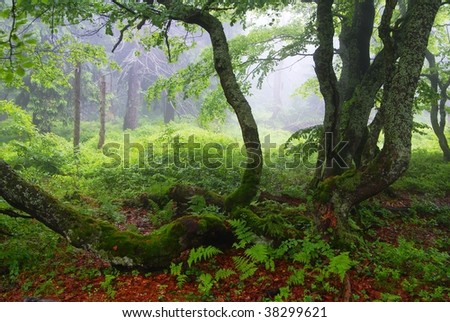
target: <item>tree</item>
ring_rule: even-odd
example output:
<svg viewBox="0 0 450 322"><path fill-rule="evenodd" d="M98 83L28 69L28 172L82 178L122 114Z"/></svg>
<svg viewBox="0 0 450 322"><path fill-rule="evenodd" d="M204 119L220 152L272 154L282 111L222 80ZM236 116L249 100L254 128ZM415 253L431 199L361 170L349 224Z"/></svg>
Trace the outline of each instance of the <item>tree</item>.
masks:
<svg viewBox="0 0 450 322"><path fill-rule="evenodd" d="M106 130L106 84L105 75L101 75L100 82L99 87L100 85L100 105L99 112L100 122L99 139L98 143L97 148L100 149L102 148L105 142Z"/></svg>
<svg viewBox="0 0 450 322"><path fill-rule="evenodd" d="M432 128L438 140L441 149L443 153L443 160L450 163L450 152L449 143L446 137L445 132L447 112L446 109L449 98L448 90L450 85L450 77L448 77L449 67L450 66L447 58L449 53L448 38L449 33L447 19L450 9L447 7L443 7L437 18L430 44L426 53L426 59L428 66L424 70L422 79L419 85L418 92L419 96L416 101L420 107L430 111L430 117Z"/></svg>
<svg viewBox="0 0 450 322"><path fill-rule="evenodd" d="M450 84L450 78L444 79L440 71L436 62L436 57L428 49L425 56L430 68L430 72L427 76L430 82L431 98L431 104L430 117L433 130L438 139L439 145L443 153L443 160L450 163L450 148L445 134L446 118L446 104L449 99L448 91Z"/></svg>
<svg viewBox="0 0 450 322"><path fill-rule="evenodd" d="M325 230L331 226L337 235L344 234L346 224L350 209L362 201L381 192L400 177L408 167L411 154L411 135L413 127L413 115L412 111L414 96L423 64L429 36L435 18L442 1L416 1L410 2L405 15L394 20L397 1L387 1L379 28L379 35L383 43L383 49L378 53L369 67L365 65L367 59L357 61L364 61L358 69L367 68L360 81L353 82L354 78L340 78L346 89L355 88L350 94L340 89L336 73L333 67L334 37L333 0L318 0L317 5L317 29L319 45L314 55L315 67L326 108L324 126L325 132L331 133L334 137L325 145L325 159L319 159L322 170L316 194L317 200L329 206L322 208L317 217L318 224ZM347 149L357 167L343 172L342 163L333 164L334 160L341 161L335 153L335 148L341 137L340 125L344 119L348 127L343 137L349 141L349 146L359 147L365 143L363 139L367 130L368 116L374 105L375 97L379 90L383 91L380 110L385 136L383 148L375 158L363 166L358 160L360 148ZM365 5L373 5L373 1L356 2L352 14L357 16ZM358 50L367 46L353 46L353 57L360 55L367 56L367 51ZM359 19L351 21L353 25L358 24ZM360 37L367 42L370 37ZM341 75L347 75L344 68ZM343 33L347 28L341 28Z"/></svg>
<svg viewBox="0 0 450 322"><path fill-rule="evenodd" d="M81 117L81 64L79 61L76 65L74 72L75 76L74 77L74 126L73 143L75 151L79 150L80 140Z"/></svg>
<svg viewBox="0 0 450 322"><path fill-rule="evenodd" d="M138 124L138 116L140 108L141 102L141 85L143 74L141 65L137 57L131 64L128 71L128 83L127 102L126 115L125 113L123 128L124 130L129 129L133 130L137 128Z"/></svg>

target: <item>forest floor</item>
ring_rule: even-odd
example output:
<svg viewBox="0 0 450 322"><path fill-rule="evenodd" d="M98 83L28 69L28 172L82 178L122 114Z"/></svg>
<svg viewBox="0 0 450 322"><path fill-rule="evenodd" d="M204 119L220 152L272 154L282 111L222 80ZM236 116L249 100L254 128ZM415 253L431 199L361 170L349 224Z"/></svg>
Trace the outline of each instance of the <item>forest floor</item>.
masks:
<svg viewBox="0 0 450 322"><path fill-rule="evenodd" d="M168 192L177 184L194 185L226 196L240 183L240 167L226 168L189 167L181 169L172 165L160 168L146 167L106 167L111 161L97 149L97 124L89 123L80 157L74 158L70 130L62 137L52 134L39 136L25 145L7 144L0 147L3 158L20 171L21 175L85 215L105 220L131 232L145 234L166 224L186 210L197 215L212 214L226 221L233 227L238 243L223 252L210 248L187 251L180 257L185 261L178 262L159 272L119 271L90 252L72 247L62 238L35 220L0 216L0 301L20 301L38 299L61 301L450 301L450 164L442 161L442 155L431 130L425 135L414 134L414 148L409 170L389 190L359 205L351 214L349 224L357 241L345 249L328 243L315 232L308 206L313 201L306 187L312 176L312 170L306 167L287 168L284 157L273 158L276 167L264 168L260 195L278 195L278 199L254 201L247 211L259 217L263 234L256 233L249 227L255 217L243 223L229 220L218 207L206 204L204 199L192 197L184 207L179 207ZM148 142L168 142L178 135L181 142L188 142L192 134L200 143L217 142L232 144L236 141L222 133L213 133L188 124L167 125L149 125L133 133L133 141L146 146ZM110 130L110 140L120 142L123 138L122 127L118 124L116 130ZM286 133L278 133L278 137L275 142L287 142ZM135 165L140 154L134 150L131 160ZM238 165L243 159L237 150L234 162ZM200 162L201 156L192 160L186 153L185 160ZM145 196L158 196L156 203ZM0 198L0 207L8 206Z"/></svg>
<svg viewBox="0 0 450 322"><path fill-rule="evenodd" d="M61 301L271 301L275 300L294 301L403 301L426 300L450 301L449 288L448 250L442 249L449 245L450 227L448 223L449 213L441 213L437 223L427 211L435 211L431 207L450 206L450 193L419 209L410 212L415 207L409 194L405 192L397 192L393 195L384 194L375 201L386 213L367 225L364 232L365 244L371 251L365 250L351 255L355 262L342 279L337 276L321 276L320 265L309 268L298 283L292 283L293 272L302 271L304 264L287 259L276 259L273 271L261 263L252 274L244 279L237 273L220 280L204 281L201 276L214 276L219 269L234 269L234 258L244 255L244 250L231 249L204 261L199 262L191 268L184 267L185 273L180 280L180 274L170 270L145 274L137 271L120 272L89 252L75 249L60 240L57 246L58 251L48 260L31 269L22 270L13 282L8 282L5 276L1 285L0 301L20 301L38 299ZM128 221L146 230L149 224L144 221L139 223L143 209L125 209ZM383 253L374 251L382 249Z"/></svg>

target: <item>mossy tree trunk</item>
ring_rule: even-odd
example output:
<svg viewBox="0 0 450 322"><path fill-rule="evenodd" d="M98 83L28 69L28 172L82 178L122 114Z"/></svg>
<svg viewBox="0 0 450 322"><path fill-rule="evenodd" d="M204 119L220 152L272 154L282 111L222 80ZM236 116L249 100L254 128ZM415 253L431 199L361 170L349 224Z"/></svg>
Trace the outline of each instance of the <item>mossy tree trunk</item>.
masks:
<svg viewBox="0 0 450 322"><path fill-rule="evenodd" d="M325 107L325 114L323 123L324 135L321 141L322 148L319 152L313 186L317 184L320 180L329 176L334 167L339 167L334 162L334 153L333 148L339 141L339 134L338 127L340 118L341 102L337 77L333 67L334 47L333 43L335 34L332 8L334 0L321 0L317 2L317 33L319 45L314 54L315 70L320 86L320 91L324 99ZM328 134L328 140L324 137Z"/></svg>
<svg viewBox="0 0 450 322"><path fill-rule="evenodd" d="M40 188L25 181L4 161L0 158L0 196L13 207L28 214L57 233L65 237L73 246L94 251L113 264L127 268L150 270L156 270L168 267L172 261L177 259L183 251L204 244L228 247L232 240L232 234L223 221L214 215L192 216L182 217L148 235L140 235L126 231L121 231L116 227L108 223L79 213L74 209L60 202Z"/></svg>
<svg viewBox="0 0 450 322"><path fill-rule="evenodd" d="M317 201L329 206L321 207L317 219L319 226L325 230L332 227L335 233L339 235L345 230L349 210L362 201L381 192L398 179L408 167L411 154L411 136L413 124L413 101L424 59L430 32L437 12L441 4L440 0L417 0L410 5L403 21L392 37L391 21L396 1L388 1L384 11L380 28L380 36L383 40L384 48L382 54L383 97L380 109L385 136L384 146L381 151L372 162L362 168L347 170L342 175L332 176L325 179L317 186ZM320 36L321 32L320 24L327 24L327 36L325 40L330 47L333 35L329 34L332 28L331 9L333 1L327 0L318 1L318 17L318 29L321 46L324 38ZM325 105L332 98L336 96L333 73L328 79L318 76L325 99ZM331 66L330 48L328 54L322 57L321 65ZM359 90L363 90L360 96L368 95L370 100L374 99L366 88L360 86Z"/></svg>
<svg viewBox="0 0 450 322"><path fill-rule="evenodd" d="M190 24L198 25L208 32L210 37L213 50L214 67L219 77L221 85L228 103L233 109L237 117L241 130L247 156L247 163L242 178L240 186L226 199L226 206L227 210L231 210L236 207L248 205L257 194L261 177L263 162L262 152L257 125L252 113L251 108L240 87L233 70L231 57L227 40L221 21L206 10L202 10L186 5L182 4L177 1L157 1L165 6L168 10L173 12L172 19L178 20Z"/></svg>

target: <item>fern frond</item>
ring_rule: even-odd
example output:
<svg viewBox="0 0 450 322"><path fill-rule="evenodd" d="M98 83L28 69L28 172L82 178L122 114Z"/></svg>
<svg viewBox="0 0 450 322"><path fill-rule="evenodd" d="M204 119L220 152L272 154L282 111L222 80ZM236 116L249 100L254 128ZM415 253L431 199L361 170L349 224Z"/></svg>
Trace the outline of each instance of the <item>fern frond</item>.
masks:
<svg viewBox="0 0 450 322"><path fill-rule="evenodd" d="M177 287L180 289L182 289L187 280L187 275L183 274L179 274L181 275L178 275L176 279L177 279Z"/></svg>
<svg viewBox="0 0 450 322"><path fill-rule="evenodd" d="M238 240L238 243L234 243L233 245L236 249L245 248L246 245L253 243L258 239L257 235L251 231L251 229L247 226L245 221L241 219L237 219L233 220L228 221L232 227L236 236Z"/></svg>
<svg viewBox="0 0 450 322"><path fill-rule="evenodd" d="M267 245L263 244L256 244L252 246L252 247L245 250L245 253L253 262L260 263L264 262L268 260L269 250Z"/></svg>
<svg viewBox="0 0 450 322"><path fill-rule="evenodd" d="M220 269L216 271L215 276L215 280L218 281L222 279L226 279L235 274L237 273L234 270L230 269Z"/></svg>
<svg viewBox="0 0 450 322"><path fill-rule="evenodd" d="M170 266L170 274L176 276L180 275L182 271L182 263L176 264L172 262Z"/></svg>
<svg viewBox="0 0 450 322"><path fill-rule="evenodd" d="M275 297L275 301L278 302L282 302L287 300L291 294L291 291L289 287L287 286L285 287L281 287L279 290L279 295L278 293Z"/></svg>
<svg viewBox="0 0 450 322"><path fill-rule="evenodd" d="M200 282L198 286L199 291L204 294L208 294L213 286L214 286L214 281L212 277L209 273L203 273L198 277L198 281Z"/></svg>
<svg viewBox="0 0 450 322"><path fill-rule="evenodd" d="M189 267L190 267L194 264L202 260L205 260L211 258L216 255L217 255L223 252L217 248L213 246L209 246L205 247L201 246L200 247L191 249L187 262Z"/></svg>
<svg viewBox="0 0 450 322"><path fill-rule="evenodd" d="M233 260L237 269L240 273L240 279L243 280L248 279L246 278L250 277L256 272L257 268L256 264L250 261L248 258L240 256L237 256L233 257Z"/></svg>
<svg viewBox="0 0 450 322"><path fill-rule="evenodd" d="M302 285L304 284L305 276L305 270L301 269L297 269L299 270L294 270L292 274L289 278L287 282L288 285Z"/></svg>
<svg viewBox="0 0 450 322"><path fill-rule="evenodd" d="M344 252L330 259L330 263L328 264L327 271L331 273L333 273L339 276L342 283L343 281L346 273L356 262L351 260L349 256L349 252Z"/></svg>

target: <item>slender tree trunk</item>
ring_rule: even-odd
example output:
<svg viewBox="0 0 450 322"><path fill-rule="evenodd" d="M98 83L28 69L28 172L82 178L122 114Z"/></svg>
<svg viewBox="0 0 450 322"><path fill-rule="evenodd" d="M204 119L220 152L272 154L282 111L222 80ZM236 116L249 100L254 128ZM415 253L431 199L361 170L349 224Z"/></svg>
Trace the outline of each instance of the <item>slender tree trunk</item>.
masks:
<svg viewBox="0 0 450 322"><path fill-rule="evenodd" d="M430 114L431 125L435 134L438 139L439 145L443 153L444 162L450 162L450 148L445 134L446 116L446 104L448 99L447 92L450 85L450 78L445 84L440 81L439 72L437 69L435 57L428 49L426 53L426 58L429 64L430 70L430 74L428 77L430 81L432 91L437 96L432 98Z"/></svg>
<svg viewBox="0 0 450 322"><path fill-rule="evenodd" d="M167 93L166 95L165 91L161 97L161 102L163 107L164 119L164 123L167 124L175 119L175 110L173 105L168 98Z"/></svg>
<svg viewBox="0 0 450 322"><path fill-rule="evenodd" d="M75 151L79 149L80 142L81 108L81 63L77 63L75 70L74 93L74 124L73 145Z"/></svg>
<svg viewBox="0 0 450 322"><path fill-rule="evenodd" d="M282 80L282 73L281 71L277 71L274 75L273 92L274 103L273 105L271 118L270 119L274 121L276 120L281 110L283 105L282 96L283 81ZM282 62L280 62L279 68L282 69L283 65L282 66Z"/></svg>
<svg viewBox="0 0 450 322"><path fill-rule="evenodd" d="M102 148L105 142L106 128L106 82L105 77L106 76L102 75L100 81L100 110L99 108L100 125L99 136L98 149Z"/></svg>
<svg viewBox="0 0 450 322"><path fill-rule="evenodd" d="M123 130L129 129L133 130L137 128L138 124L139 109L141 101L141 95L140 95L142 75L138 61L135 61L129 71L128 86L128 91L127 110L124 119Z"/></svg>
<svg viewBox="0 0 450 322"><path fill-rule="evenodd" d="M247 100L242 92L235 76L227 40L222 24L220 20L206 11L194 8L190 6L181 4L177 2L175 9L175 5L172 1L163 0L157 1L165 6L170 10L174 10L179 14L172 19L180 20L190 24L198 25L207 31L210 37L213 50L214 67L219 77L227 101L235 112L240 126L247 155L247 163L242 178L240 186L227 198L225 206L229 211L240 206L245 206L249 204L257 194L261 177L263 162L262 152L257 125L253 116L251 108Z"/></svg>
<svg viewBox="0 0 450 322"><path fill-rule="evenodd" d="M185 250L202 245L214 245L220 247L230 246L233 240L232 233L222 220L214 215L192 216L182 217L148 235L141 235L126 231L121 231L116 227L106 222L79 213L72 208L60 202L36 186L25 181L8 165L0 158L0 196L13 207L28 214L68 240L74 246L96 252L115 265L131 269L157 270L168 267L172 261L177 259Z"/></svg>

